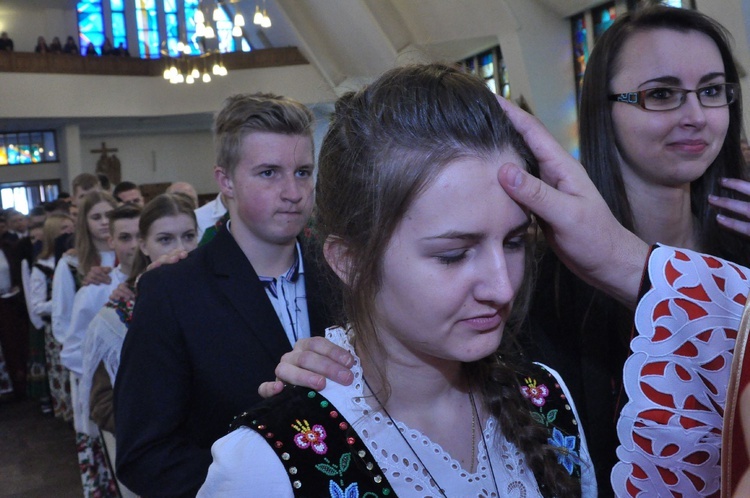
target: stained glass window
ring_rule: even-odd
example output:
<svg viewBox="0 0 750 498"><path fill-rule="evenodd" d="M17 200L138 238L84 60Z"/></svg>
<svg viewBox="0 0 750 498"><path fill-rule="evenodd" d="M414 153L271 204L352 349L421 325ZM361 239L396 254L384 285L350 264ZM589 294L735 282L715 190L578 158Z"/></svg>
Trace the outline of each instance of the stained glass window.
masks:
<svg viewBox="0 0 750 498"><path fill-rule="evenodd" d="M224 7L220 6L218 10L218 19L214 19L216 27L216 35L218 39L220 52L233 52L235 49L235 44L234 39L232 36L233 22L229 17Z"/></svg>
<svg viewBox="0 0 750 498"><path fill-rule="evenodd" d="M137 45L139 58L157 58L166 53L173 57L179 56L178 45L180 41L188 43L189 53L195 55L201 53L201 47L196 35L196 25L194 16L199 4L199 0L82 0L77 3L81 53L85 53L86 48L90 42L98 49L103 43L105 36L111 36L115 49L121 44L126 48ZM233 20L231 8L218 1L218 19L213 20L213 9L208 13L206 21L211 23L215 29L216 37L212 46L223 52L229 52L237 50L250 51L252 48L245 37L237 38L232 37ZM137 39L128 44L128 25L132 26L133 20L127 17L131 11L128 6L134 6ZM108 3L111 16L106 21L103 17L103 13L106 9Z"/></svg>
<svg viewBox="0 0 750 498"><path fill-rule="evenodd" d="M139 53L141 58L160 58L160 38L155 0L136 0L136 23L138 35L138 39Z"/></svg>
<svg viewBox="0 0 750 498"><path fill-rule="evenodd" d="M585 16L582 14L572 19L572 29L574 65L574 74L577 98L577 102L580 102L580 97L587 61L589 56L588 39L588 34Z"/></svg>
<svg viewBox="0 0 750 498"><path fill-rule="evenodd" d="M614 3L606 5L593 10L592 15L594 26L594 41L596 42L601 36L613 23L616 19L617 15Z"/></svg>
<svg viewBox="0 0 750 498"><path fill-rule="evenodd" d="M0 134L0 165L13 165L52 162L58 162L55 135L53 131L39 131L32 132L4 133Z"/></svg>
<svg viewBox="0 0 750 498"><path fill-rule="evenodd" d="M86 52L86 48L91 42L95 47L99 47L103 44L104 38L104 26L102 8L102 0L84 0L77 3L77 9L79 32L79 47L82 54Z"/></svg>
<svg viewBox="0 0 750 498"><path fill-rule="evenodd" d="M118 48L121 43L123 47L128 48L126 20L124 0L110 0L112 27L112 37L113 47Z"/></svg>
<svg viewBox="0 0 750 498"><path fill-rule="evenodd" d="M468 72L476 75L483 79L493 93L499 94L506 98L510 98L510 86L506 67L499 47L495 47L487 51L460 61L461 66Z"/></svg>

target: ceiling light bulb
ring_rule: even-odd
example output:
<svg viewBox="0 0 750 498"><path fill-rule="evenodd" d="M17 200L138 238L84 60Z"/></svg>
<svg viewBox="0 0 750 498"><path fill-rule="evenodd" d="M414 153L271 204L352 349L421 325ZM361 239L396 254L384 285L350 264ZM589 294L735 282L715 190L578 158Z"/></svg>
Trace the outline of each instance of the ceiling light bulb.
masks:
<svg viewBox="0 0 750 498"><path fill-rule="evenodd" d="M198 23L200 24L196 24L196 32L195 30L196 37L205 37L205 25L202 23Z"/></svg>
<svg viewBox="0 0 750 498"><path fill-rule="evenodd" d="M166 68L164 71L163 75L164 79L169 80L171 77L171 70L170 68Z"/></svg>
<svg viewBox="0 0 750 498"><path fill-rule="evenodd" d="M239 13L235 15L234 21L234 25L238 27L243 27L245 26L245 22L244 18L242 14Z"/></svg>
<svg viewBox="0 0 750 498"><path fill-rule="evenodd" d="M188 75L186 78L185 82L188 84L192 84L194 83L194 79L192 75Z"/></svg>
<svg viewBox="0 0 750 498"><path fill-rule="evenodd" d="M272 23L270 17L269 18L264 8L263 16L263 20L261 24L262 29L263 28L267 28L271 27Z"/></svg>
<svg viewBox="0 0 750 498"><path fill-rule="evenodd" d="M196 25L205 23L205 18L203 13L200 9L196 9L194 16L194 18Z"/></svg>
<svg viewBox="0 0 750 498"><path fill-rule="evenodd" d="M259 5L256 5L256 8L255 13L253 19L253 23L257 25L261 25L263 21L263 14L261 13Z"/></svg>
<svg viewBox="0 0 750 498"><path fill-rule="evenodd" d="M217 5L213 12L213 14L212 19L215 21L221 21L222 19L222 15L220 9L221 8Z"/></svg>
<svg viewBox="0 0 750 498"><path fill-rule="evenodd" d="M232 36L235 37L241 37L242 35L242 28L238 26L235 26L232 30Z"/></svg>
<svg viewBox="0 0 750 498"><path fill-rule="evenodd" d="M209 25L210 26L206 26L205 31L205 38L207 39L211 39L215 38L215 33L213 27Z"/></svg>
<svg viewBox="0 0 750 498"><path fill-rule="evenodd" d="M221 69L218 63L215 63L212 68L212 73L215 75L220 75L221 71Z"/></svg>
<svg viewBox="0 0 750 498"><path fill-rule="evenodd" d="M211 81L211 77L208 72L205 72L202 77L202 81L205 83L209 83Z"/></svg>
<svg viewBox="0 0 750 498"><path fill-rule="evenodd" d="M191 75L194 79L198 79L200 76L200 71L196 68L194 68L191 73Z"/></svg>

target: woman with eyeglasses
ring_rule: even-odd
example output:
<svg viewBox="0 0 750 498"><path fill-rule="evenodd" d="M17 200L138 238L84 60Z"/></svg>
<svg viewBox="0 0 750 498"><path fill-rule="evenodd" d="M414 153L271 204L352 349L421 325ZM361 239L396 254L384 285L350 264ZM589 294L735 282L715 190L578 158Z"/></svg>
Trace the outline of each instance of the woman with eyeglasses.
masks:
<svg viewBox="0 0 750 498"><path fill-rule="evenodd" d="M598 41L588 62L582 93L580 115L581 161L618 221L649 244L659 243L708 253L746 266L750 263L749 224L740 215L744 201L734 198L748 189L741 147L742 109L738 74L725 29L709 17L692 10L653 6L620 16ZM601 496L624 495L662 496L678 490L686 496L707 496L719 489L720 425L735 338L719 330L691 335L673 330L647 339L633 332L633 312L579 280L549 251L543 256L531 314L528 350L531 357L559 370L579 405L597 475ZM607 487L613 465L612 488Z"/></svg>

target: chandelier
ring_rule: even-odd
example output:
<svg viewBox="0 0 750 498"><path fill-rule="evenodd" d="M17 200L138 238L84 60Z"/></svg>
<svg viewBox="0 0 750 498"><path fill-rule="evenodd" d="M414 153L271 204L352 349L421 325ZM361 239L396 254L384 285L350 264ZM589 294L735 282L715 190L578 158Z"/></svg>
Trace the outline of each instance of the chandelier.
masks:
<svg viewBox="0 0 750 498"><path fill-rule="evenodd" d="M228 71L224 65L220 43L217 39L217 26L221 23L225 24L223 29L228 30L227 24L231 21L231 38L239 38L243 36L243 30L245 23L244 17L240 12L236 12L233 19L228 19L229 15L222 5L225 0L199 0L193 18L195 25L195 32L192 45L184 39L178 42L177 47L178 56L170 55L164 46L162 51L165 60L164 79L173 84L193 84L200 81L207 83L211 82L213 77L222 77L227 75ZM267 14L264 0L262 14L259 5L256 5L256 11L253 21L262 27L266 28L271 26L271 21ZM199 53L193 54L196 47ZM234 0L226 0L233 4Z"/></svg>

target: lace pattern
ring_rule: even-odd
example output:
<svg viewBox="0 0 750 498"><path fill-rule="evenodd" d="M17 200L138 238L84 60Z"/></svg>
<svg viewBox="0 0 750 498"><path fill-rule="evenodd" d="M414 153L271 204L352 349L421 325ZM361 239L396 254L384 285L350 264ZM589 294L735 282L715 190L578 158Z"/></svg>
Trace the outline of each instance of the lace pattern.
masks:
<svg viewBox="0 0 750 498"><path fill-rule="evenodd" d="M661 246L654 249L650 258L648 274L652 287L641 300L636 311L635 324L638 334L631 343L632 354L624 366L624 384L629 400L622 412L617 426L620 443L617 453L619 460L612 473L612 484L618 496L636 497L669 496L704 496L719 495L721 436L727 385L737 330L750 283L750 271L729 262L690 251Z"/></svg>
<svg viewBox="0 0 750 498"><path fill-rule="evenodd" d="M443 487L447 496L468 496L497 497L488 458L492 458L492 464L497 482L497 489L501 496L515 498L541 496L532 472L527 466L522 452L500 435L496 434L496 420L492 417L484 428L484 436L491 454L487 454L481 438L477 438L477 451L478 465L475 473L468 472L439 445L433 442L422 433L396 421L397 426L425 464ZM346 332L339 327L327 330L327 337L335 343L345 348L355 356L353 391L358 395L349 398L350 408L361 415L360 419L350 418L352 425L357 431L399 496L441 496L440 491L419 462L412 451L397 434L387 416L373 409L369 402L371 398L364 396L364 386L360 361L356 355ZM336 400L336 405L347 402ZM322 394L330 396L325 389Z"/></svg>

